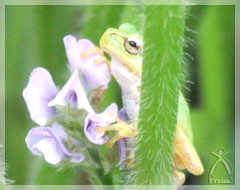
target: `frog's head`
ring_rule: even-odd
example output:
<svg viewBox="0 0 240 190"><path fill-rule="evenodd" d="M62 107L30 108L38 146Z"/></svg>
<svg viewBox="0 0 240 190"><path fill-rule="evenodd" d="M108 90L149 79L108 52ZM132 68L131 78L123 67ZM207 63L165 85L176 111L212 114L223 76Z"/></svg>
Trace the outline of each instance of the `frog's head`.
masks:
<svg viewBox="0 0 240 190"><path fill-rule="evenodd" d="M108 29L103 35L100 40L100 45L103 50L108 53L111 57L119 60L132 72L137 74L141 74L142 62L142 57L143 43L142 36L137 32L135 27L133 25L129 24L125 23L127 24L122 24L118 29L112 28Z"/></svg>

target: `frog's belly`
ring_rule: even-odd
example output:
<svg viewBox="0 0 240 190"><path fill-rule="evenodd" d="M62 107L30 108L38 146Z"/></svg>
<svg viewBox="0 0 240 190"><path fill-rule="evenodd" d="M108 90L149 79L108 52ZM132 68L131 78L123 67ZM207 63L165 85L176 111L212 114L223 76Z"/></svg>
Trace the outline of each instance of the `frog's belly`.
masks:
<svg viewBox="0 0 240 190"><path fill-rule="evenodd" d="M112 73L116 80L120 86L122 91L122 97L123 105L126 111L128 118L130 122L135 121L138 117L139 108L140 94L141 76L135 74L128 69L126 65L114 57L112 57L111 68Z"/></svg>
<svg viewBox="0 0 240 190"><path fill-rule="evenodd" d="M130 122L134 122L138 117L139 109L139 99L133 99L129 94L122 92L122 95L123 105L126 111L128 118Z"/></svg>

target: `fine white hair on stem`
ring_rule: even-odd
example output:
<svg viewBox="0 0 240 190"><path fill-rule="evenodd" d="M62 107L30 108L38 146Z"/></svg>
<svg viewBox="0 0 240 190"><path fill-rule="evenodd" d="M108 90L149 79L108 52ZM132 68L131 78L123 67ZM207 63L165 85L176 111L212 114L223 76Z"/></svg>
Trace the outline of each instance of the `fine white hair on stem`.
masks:
<svg viewBox="0 0 240 190"><path fill-rule="evenodd" d="M8 179L6 179L6 175L7 165L3 162L1 156L2 158L2 154L1 149L2 145L0 143L0 189L9 190L13 189L12 188L11 183L12 185L13 181Z"/></svg>

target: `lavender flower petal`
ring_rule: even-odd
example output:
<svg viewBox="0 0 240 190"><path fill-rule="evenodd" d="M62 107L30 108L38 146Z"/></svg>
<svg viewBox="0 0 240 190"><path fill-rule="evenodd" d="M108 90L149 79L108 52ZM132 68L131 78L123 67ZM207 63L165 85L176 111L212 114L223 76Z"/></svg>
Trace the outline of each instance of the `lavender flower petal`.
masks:
<svg viewBox="0 0 240 190"><path fill-rule="evenodd" d="M96 88L100 86L106 86L109 82L111 77L107 64L103 62L99 63L95 63L95 60L101 57L101 55L97 52L88 56L85 58L81 57L81 54L95 48L94 44L90 41L86 39L82 39L77 42L76 37L75 39L74 37L70 35L65 37L63 39L69 63L73 71L77 68L81 70L83 77L86 83L86 90L92 89Z"/></svg>
<svg viewBox="0 0 240 190"><path fill-rule="evenodd" d="M30 114L32 120L40 125L45 125L49 119L50 118L54 115L57 113L53 107L49 107L48 104L51 100L53 100L56 95L58 91L53 81L51 76L47 70L43 68L36 68L31 73L29 82L27 86L24 90L23 92L23 96Z"/></svg>
<svg viewBox="0 0 240 190"><path fill-rule="evenodd" d="M82 144L79 141L70 136L66 133L61 125L57 123L54 123L51 129L52 129L52 132L57 138L59 145L60 146L62 151L65 155L65 157L70 158L71 158L71 162L79 163L80 162L84 159L84 156L80 154L74 153L69 152L69 151L65 146L63 142L64 141L72 144L76 146L80 146Z"/></svg>
<svg viewBox="0 0 240 190"><path fill-rule="evenodd" d="M54 100L53 100L48 104L49 106L62 105L64 106L68 105L69 102L71 106L76 107L79 109L84 109L89 113L94 113L94 112L87 98L84 90L81 84L79 79L78 70L76 69L73 74L69 80L59 93L57 95Z"/></svg>
<svg viewBox="0 0 240 190"><path fill-rule="evenodd" d="M63 40L66 52L69 62L70 65L72 69L72 71L74 71L78 68L78 64L77 63L81 64L80 54L79 56L76 56L77 52L76 51L77 39L74 37L70 35L69 35L65 37L64 36Z"/></svg>
<svg viewBox="0 0 240 190"><path fill-rule="evenodd" d="M66 159L71 159L72 162L81 162L84 158L84 156L80 154L74 153L69 152L69 151L64 144L62 139L56 134L54 132L51 127L37 127L30 130L25 140L28 148L33 154L40 156L44 156L45 160L50 164L55 165ZM56 128L63 130L61 125L57 124L54 124ZM68 134L64 134L65 137Z"/></svg>
<svg viewBox="0 0 240 190"><path fill-rule="evenodd" d="M84 129L85 134L89 141L95 144L101 145L106 143L108 139L108 137L103 133L98 133L94 130L98 127L101 126L106 126L116 121L115 120L115 119L108 115L108 112L111 112L117 115L117 105L114 103L112 103L103 113L97 114L88 114L85 120Z"/></svg>
<svg viewBox="0 0 240 190"><path fill-rule="evenodd" d="M115 166L120 166L120 169L123 169L124 165L124 162L126 158L126 147L124 139L122 138L123 139L119 139L117 142L118 147L118 151L120 159L119 163Z"/></svg>

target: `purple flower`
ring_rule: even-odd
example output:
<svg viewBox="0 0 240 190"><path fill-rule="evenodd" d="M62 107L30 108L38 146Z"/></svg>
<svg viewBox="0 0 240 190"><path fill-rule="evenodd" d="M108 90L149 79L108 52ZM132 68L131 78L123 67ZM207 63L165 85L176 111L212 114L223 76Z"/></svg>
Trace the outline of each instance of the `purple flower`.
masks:
<svg viewBox="0 0 240 190"><path fill-rule="evenodd" d="M63 160L70 159L71 161L72 162L77 163L81 162L84 158L84 156L80 154L76 153L73 153L68 150L63 141L67 141L72 143L74 146L80 145L80 142L67 135L60 124L54 123L53 127L52 128L48 127L37 127L30 130L25 140L28 148L33 154L40 156L44 156L45 160L50 164L55 165L59 163Z"/></svg>
<svg viewBox="0 0 240 190"><path fill-rule="evenodd" d="M109 116L108 112L111 112L117 115L117 111L118 109L116 104L114 103L113 102L103 113L97 114L88 114L86 118L85 117L84 130L85 134L89 141L90 141L95 144L101 145L106 143L109 137L105 136L104 132L102 133L98 133L94 130L98 127L101 126L106 126L116 121L115 120L115 119L110 116Z"/></svg>
<svg viewBox="0 0 240 190"><path fill-rule="evenodd" d="M111 76L106 62L103 58L102 60L103 56L99 52L95 51L87 56L86 57L82 56L80 56L84 53L89 52L92 50L97 49L93 44L92 42L86 39L82 39L78 41L75 37L74 37L70 35L65 37L63 39L69 63L73 71L78 68L81 70L84 80L86 83L86 90L96 88L100 86L106 86L110 80Z"/></svg>
<svg viewBox="0 0 240 190"><path fill-rule="evenodd" d="M51 100L53 100L56 95L58 91L53 81L51 76L48 71L43 68L36 68L31 73L29 82L27 86L24 90L23 92L23 96L27 105L32 120L40 125L45 125L49 119L50 118L54 115L57 113L53 107L49 107L48 104Z"/></svg>
<svg viewBox="0 0 240 190"><path fill-rule="evenodd" d="M56 115L56 109L53 107L56 105L60 105L65 106L69 103L72 107L76 107L79 109L85 109L89 113L94 113L94 112L86 96L86 94L80 82L78 74L78 70L75 71L69 80L59 93L54 83L50 74L46 69L42 68L36 68L31 73L29 82L27 86L23 92L23 96L27 105L32 120L40 125L46 125L49 119Z"/></svg>
<svg viewBox="0 0 240 190"><path fill-rule="evenodd" d="M94 112L88 100L85 92L80 82L78 73L78 69L76 69L71 77L62 89L57 95L51 102L49 102L48 106L62 105L64 106L68 104L69 102L72 107L76 107L79 109L84 109L89 113L94 113Z"/></svg>

